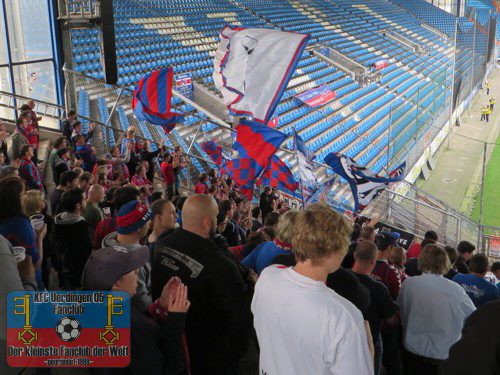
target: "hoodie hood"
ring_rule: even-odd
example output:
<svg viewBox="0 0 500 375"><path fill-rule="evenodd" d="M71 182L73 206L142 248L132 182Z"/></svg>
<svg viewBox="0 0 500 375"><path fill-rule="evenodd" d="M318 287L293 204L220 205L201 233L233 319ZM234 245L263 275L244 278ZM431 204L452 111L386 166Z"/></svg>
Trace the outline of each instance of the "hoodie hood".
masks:
<svg viewBox="0 0 500 375"><path fill-rule="evenodd" d="M128 244L122 243L117 240L118 234L116 231L109 234L105 237L104 238L102 242L102 248L108 247L119 246L123 247L127 249L133 249L142 246L139 244Z"/></svg>
<svg viewBox="0 0 500 375"><path fill-rule="evenodd" d="M73 214L68 212L63 212L58 214L57 214L54 220L55 224L58 225L69 225L74 224L80 221L83 221L84 219L82 216Z"/></svg>

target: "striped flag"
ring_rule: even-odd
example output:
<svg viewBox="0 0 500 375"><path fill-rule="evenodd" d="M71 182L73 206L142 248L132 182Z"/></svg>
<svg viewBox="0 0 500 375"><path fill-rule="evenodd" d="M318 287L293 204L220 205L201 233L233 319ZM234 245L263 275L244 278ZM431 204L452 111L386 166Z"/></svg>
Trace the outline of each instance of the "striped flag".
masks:
<svg viewBox="0 0 500 375"><path fill-rule="evenodd" d="M134 114L139 121L146 121L154 125L161 126L164 130L165 134L173 130L176 123L183 122L183 117L180 113L170 112L173 74L172 68L167 68L150 72L138 81L133 94L132 107Z"/></svg>

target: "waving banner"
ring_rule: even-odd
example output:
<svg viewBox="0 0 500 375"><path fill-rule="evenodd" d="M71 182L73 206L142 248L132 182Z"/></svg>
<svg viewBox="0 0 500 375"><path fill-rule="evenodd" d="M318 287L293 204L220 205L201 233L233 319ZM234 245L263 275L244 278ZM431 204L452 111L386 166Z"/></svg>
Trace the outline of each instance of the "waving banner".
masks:
<svg viewBox="0 0 500 375"><path fill-rule="evenodd" d="M360 212L386 188L389 184L400 181L404 178L404 174L406 167L406 162L403 163L390 173L388 177L382 177L376 174L364 166L358 164L350 157L336 153L330 153L325 157L324 161L332 168L334 172L338 174L348 182L352 191L355 203L355 214Z"/></svg>
<svg viewBox="0 0 500 375"><path fill-rule="evenodd" d="M232 115L249 116L262 123L267 124L272 117L272 115L284 92L300 58L310 36L269 29L243 28L234 28L227 26L222 29L220 36L220 43L215 55L213 79L216 87L222 92L224 102Z"/></svg>
<svg viewBox="0 0 500 375"><path fill-rule="evenodd" d="M183 122L183 117L180 113L170 112L172 90L173 72L171 67L154 71L140 79L136 86L133 94L132 107L134 114L139 121L146 121L154 125L161 126L164 130L165 134L173 130L176 123Z"/></svg>

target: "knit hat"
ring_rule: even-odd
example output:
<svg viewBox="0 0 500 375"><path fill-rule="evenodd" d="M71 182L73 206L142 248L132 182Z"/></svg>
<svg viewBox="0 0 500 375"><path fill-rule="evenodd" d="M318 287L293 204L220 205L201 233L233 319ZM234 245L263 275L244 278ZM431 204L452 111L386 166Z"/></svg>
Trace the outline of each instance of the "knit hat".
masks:
<svg viewBox="0 0 500 375"><path fill-rule="evenodd" d="M93 252L88 259L85 266L82 277L82 285L85 290L110 290L115 283L124 275L130 272L140 268L149 260L150 253L147 246L138 246L131 249L120 246L115 246L103 248Z"/></svg>
<svg viewBox="0 0 500 375"><path fill-rule="evenodd" d="M152 216L152 212L150 208L136 200L127 203L120 208L117 215L117 231L119 234L126 235L134 232L146 225Z"/></svg>

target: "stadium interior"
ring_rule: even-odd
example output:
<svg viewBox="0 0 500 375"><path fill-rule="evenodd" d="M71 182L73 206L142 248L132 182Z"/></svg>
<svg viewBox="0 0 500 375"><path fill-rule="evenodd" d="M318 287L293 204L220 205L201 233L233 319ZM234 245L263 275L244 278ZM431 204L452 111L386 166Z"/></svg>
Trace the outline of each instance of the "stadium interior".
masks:
<svg viewBox="0 0 500 375"><path fill-rule="evenodd" d="M330 151L348 155L377 173L384 175L406 160L409 170L402 196L417 189L411 184L429 172L433 157L499 58L496 42L498 32L495 3L488 0L469 0L457 3L462 6L453 14L423 0L116 0L112 3L117 75L116 83L109 83L104 47L105 19L100 17L106 1L91 0L85 1L60 0L58 5L33 0L3 1L6 20L15 7L26 14L40 15L48 31L31 30L10 18L3 32L11 39L0 45L0 118L14 120L16 102L28 97L37 100L37 111L49 119L42 125L57 129L65 110L75 108L86 130L91 122L97 123L94 145L102 153L118 142L119 135L132 125L139 129L139 136L158 142L163 138L167 147L181 146L182 150L191 155L192 166L183 172L183 185L189 186L198 175L216 166L199 145L205 140L216 140L230 156L233 141L231 127L238 119L229 115L212 78L214 66L213 60L221 29L226 25L272 29L312 35L275 113L278 122L277 129L290 136L277 154L297 175L297 162L292 151L292 128L296 129L316 156L315 169L320 182L325 181L332 172L322 161ZM192 91L175 91L172 102L173 110L185 115L185 121L166 136L159 128L135 118L131 108L133 88L146 73L169 66L173 67L175 75L187 74L192 82ZM334 100L314 109L304 104L294 96L323 84L337 95ZM338 211L353 211L352 193L345 180L340 180L332 190L329 201ZM469 218L447 207L461 221L469 223ZM378 70L373 65L381 60L387 61L386 67ZM42 47L46 42L53 47L49 57ZM403 220L395 216L386 220L395 224ZM24 48L24 58L17 58L18 49ZM414 232L426 231L422 226ZM3 51L8 58L2 62Z"/></svg>

